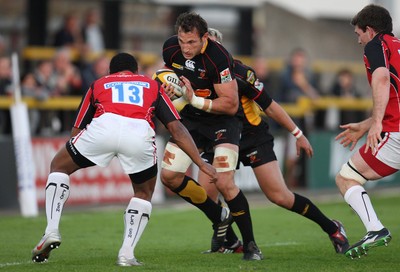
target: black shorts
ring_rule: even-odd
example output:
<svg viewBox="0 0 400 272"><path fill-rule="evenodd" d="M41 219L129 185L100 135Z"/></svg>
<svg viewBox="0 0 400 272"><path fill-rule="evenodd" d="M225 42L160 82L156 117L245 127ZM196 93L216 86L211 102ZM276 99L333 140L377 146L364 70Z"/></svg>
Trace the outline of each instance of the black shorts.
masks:
<svg viewBox="0 0 400 272"><path fill-rule="evenodd" d="M261 145L256 146L245 150L241 150L239 153L239 161L245 166L250 166L253 168L257 167L264 164L277 160L276 156L273 150L273 141L269 142L267 142Z"/></svg>
<svg viewBox="0 0 400 272"><path fill-rule="evenodd" d="M237 170L241 161L244 166L250 166L254 168L272 161L277 160L276 156L273 149L274 143L274 137L269 133L268 128L263 123L258 126L247 127L240 141L239 152L239 156ZM214 153L212 147L208 147L201 155L203 159L212 164Z"/></svg>
<svg viewBox="0 0 400 272"><path fill-rule="evenodd" d="M192 137L195 143L198 148L204 150L207 148L212 148L217 145L225 143L231 143L229 144L239 145L240 137L242 129L242 123L240 119L236 117L231 117L223 119L219 119L212 123L199 122L198 120L186 117L182 119L182 122L188 130Z"/></svg>

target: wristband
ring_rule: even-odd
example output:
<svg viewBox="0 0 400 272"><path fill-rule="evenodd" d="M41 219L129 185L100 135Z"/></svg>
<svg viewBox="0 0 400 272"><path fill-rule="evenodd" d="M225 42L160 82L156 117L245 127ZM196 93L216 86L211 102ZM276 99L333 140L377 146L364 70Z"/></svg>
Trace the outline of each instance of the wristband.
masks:
<svg viewBox="0 0 400 272"><path fill-rule="evenodd" d="M297 139L299 139L303 134L303 132L297 127L291 132L295 137Z"/></svg>

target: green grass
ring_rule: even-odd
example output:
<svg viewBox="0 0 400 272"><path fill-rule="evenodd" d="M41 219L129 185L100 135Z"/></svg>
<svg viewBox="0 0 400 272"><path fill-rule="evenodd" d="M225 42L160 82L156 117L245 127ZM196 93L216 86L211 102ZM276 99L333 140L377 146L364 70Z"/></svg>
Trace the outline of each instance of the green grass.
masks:
<svg viewBox="0 0 400 272"><path fill-rule="evenodd" d="M124 207L112 209L103 209L79 211L66 206L60 228L63 240L59 249L53 251L48 263L36 264L30 261L30 251L40 238L45 226L45 217L42 210L38 218L22 218L17 215L0 215L0 271L118 271L222 271L376 271L400 271L399 253L400 217L394 212L400 208L400 197L375 197L370 195L382 222L391 230L393 239L389 246L371 249L368 256L360 259L352 260L335 253L327 235L320 230L319 226L304 218L270 204L261 205L257 204L252 205L252 213L255 236L258 244L266 258L261 262L246 262L241 259L241 254L201 254L200 252L210 247L211 227L205 217L197 210L185 205L181 208L154 207L151 219L136 249L135 256L146 264L141 267L118 267L114 264L121 243L123 227L122 216ZM344 223L351 243L358 241L365 233L364 227L358 218L345 203L336 199L334 202L322 202L314 201L324 213L333 218L338 219Z"/></svg>

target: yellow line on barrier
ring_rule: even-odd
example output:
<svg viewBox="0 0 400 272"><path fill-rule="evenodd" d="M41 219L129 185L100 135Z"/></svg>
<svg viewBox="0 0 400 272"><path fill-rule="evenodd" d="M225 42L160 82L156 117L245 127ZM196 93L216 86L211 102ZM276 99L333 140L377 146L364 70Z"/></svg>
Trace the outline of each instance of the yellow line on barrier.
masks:
<svg viewBox="0 0 400 272"><path fill-rule="evenodd" d="M322 110L332 108L336 108L340 110L364 110L366 111L372 108L372 99L367 99L355 98L351 99L347 98L325 97L319 99L313 100L304 97L299 99L296 103L291 104L285 103L280 104L291 117L301 117L315 110ZM23 97L22 101L27 104L28 108L33 108L43 110L76 110L82 98L78 96L64 96L62 97L58 97L50 98L44 101L39 101L33 98ZM0 109L9 109L14 102L13 97L0 97ZM175 106L180 110L184 104L179 104Z"/></svg>

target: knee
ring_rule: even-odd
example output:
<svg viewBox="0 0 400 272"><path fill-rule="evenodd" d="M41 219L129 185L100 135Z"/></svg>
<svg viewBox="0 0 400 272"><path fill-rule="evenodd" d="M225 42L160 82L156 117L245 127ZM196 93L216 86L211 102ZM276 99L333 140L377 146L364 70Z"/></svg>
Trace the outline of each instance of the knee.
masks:
<svg viewBox="0 0 400 272"><path fill-rule="evenodd" d="M279 206L284 208L289 209L293 206L294 201L294 197L292 193L288 194L278 193L273 193L268 196L268 199L273 203Z"/></svg>
<svg viewBox="0 0 400 272"><path fill-rule="evenodd" d="M340 187L344 182L344 178L338 173L335 178L335 183L338 188L340 188Z"/></svg>
<svg viewBox="0 0 400 272"><path fill-rule="evenodd" d="M176 189L180 184L183 179L185 174L184 173L174 172L169 170L163 169L162 168L160 175L161 183L162 181L163 185L172 190Z"/></svg>
<svg viewBox="0 0 400 272"><path fill-rule="evenodd" d="M233 180L231 182L230 180L228 181L220 182L220 180L216 183L218 191L223 195L224 199L229 201L236 197L240 190L239 187L237 187Z"/></svg>

